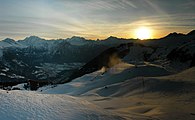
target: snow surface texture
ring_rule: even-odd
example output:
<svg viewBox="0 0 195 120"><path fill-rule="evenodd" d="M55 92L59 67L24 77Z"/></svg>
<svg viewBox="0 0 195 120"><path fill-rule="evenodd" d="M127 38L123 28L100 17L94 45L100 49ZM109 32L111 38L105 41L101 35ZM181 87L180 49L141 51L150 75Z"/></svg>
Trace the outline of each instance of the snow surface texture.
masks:
<svg viewBox="0 0 195 120"><path fill-rule="evenodd" d="M147 63L140 65L135 66L130 64L125 63L121 63L108 70L106 74L104 69L88 74L76 79L69 83L60 85L56 87L49 86L41 88L38 91L44 94L68 94L74 96L81 97L109 111L120 114L120 116L128 120L135 119L135 120L144 119L144 120L151 119L161 119L172 120L176 119L181 120L186 119L190 120L194 120L195 107L195 80L195 67L191 68L179 73L175 74L170 72L163 68L163 67Z"/></svg>
<svg viewBox="0 0 195 120"><path fill-rule="evenodd" d="M83 76L74 80L72 81L74 82L67 83L62 85L58 85L58 87L55 87L51 89L43 88L40 89L47 89L42 92L53 94L59 93L63 94L65 93L71 95L81 95L87 92L96 88L102 87L103 88L110 85L123 82L129 79L141 76L158 76L169 75L170 73L170 72L160 67L152 65L141 65L138 67L133 66L135 65L125 63L121 63L108 70L105 74L104 71L105 70L102 70L89 74Z"/></svg>
<svg viewBox="0 0 195 120"><path fill-rule="evenodd" d="M0 120L121 120L122 118L112 114L82 99L65 95L59 95L39 94L34 92L24 91L10 91L7 93L6 91L0 90Z"/></svg>

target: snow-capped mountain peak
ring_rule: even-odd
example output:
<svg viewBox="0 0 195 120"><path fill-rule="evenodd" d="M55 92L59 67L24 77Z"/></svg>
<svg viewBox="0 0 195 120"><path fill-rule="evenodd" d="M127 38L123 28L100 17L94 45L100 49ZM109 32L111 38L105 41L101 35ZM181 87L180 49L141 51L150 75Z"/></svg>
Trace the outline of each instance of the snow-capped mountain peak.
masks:
<svg viewBox="0 0 195 120"><path fill-rule="evenodd" d="M7 38L1 41L0 42L0 48L13 47L20 47L18 48L24 47L24 46L13 39Z"/></svg>
<svg viewBox="0 0 195 120"><path fill-rule="evenodd" d="M70 44L75 45L83 45L87 43L87 40L85 38L76 36L71 37L73 38L68 38L67 40Z"/></svg>
<svg viewBox="0 0 195 120"><path fill-rule="evenodd" d="M15 40L14 40L10 38L7 38L2 41L4 42L11 43L15 43Z"/></svg>
<svg viewBox="0 0 195 120"><path fill-rule="evenodd" d="M48 46L46 45L48 41L39 37L35 36L29 36L31 37L27 37L23 40L19 40L18 43L23 44L21 45L30 46L37 47Z"/></svg>
<svg viewBox="0 0 195 120"><path fill-rule="evenodd" d="M43 39L37 36L29 36L31 37L26 37L24 40L32 41L39 40Z"/></svg>

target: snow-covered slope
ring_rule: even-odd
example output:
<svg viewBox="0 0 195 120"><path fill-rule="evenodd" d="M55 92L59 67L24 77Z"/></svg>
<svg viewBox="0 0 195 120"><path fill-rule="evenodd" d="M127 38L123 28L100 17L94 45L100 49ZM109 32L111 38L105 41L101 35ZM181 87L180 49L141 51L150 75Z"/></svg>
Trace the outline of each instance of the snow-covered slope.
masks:
<svg viewBox="0 0 195 120"><path fill-rule="evenodd" d="M20 91L9 91L9 93L5 92L7 91L0 90L0 120L31 120L122 120L122 118L118 116L104 110L90 103L85 100L75 97L73 97L66 95L56 95L42 94L38 94L34 92Z"/></svg>
<svg viewBox="0 0 195 120"><path fill-rule="evenodd" d="M45 49L49 52L50 52L55 49L55 47L63 41L64 40L47 40L40 38L36 36L29 36L31 37L27 37L23 40L20 40L16 42L19 43L25 46L38 49Z"/></svg>
<svg viewBox="0 0 195 120"><path fill-rule="evenodd" d="M133 65L125 63L121 63L108 70L109 71L105 72L104 69L103 67L102 70L89 74L83 76L76 79L72 82L61 85L58 85L58 86L51 89L47 89L42 91L45 93L55 93L53 94L60 93L64 93L72 95L81 95L87 92L96 88L103 88L110 85L123 82L128 79L129 79L141 76L143 77L146 76L161 76L170 74L170 72L161 67L156 66L152 65L141 65L138 67L136 67Z"/></svg>
<svg viewBox="0 0 195 120"><path fill-rule="evenodd" d="M105 72L105 68L90 74L85 75L72 81L72 82L60 85L54 86L49 86L41 88L38 91L44 94L65 94L82 97L103 108L112 112L116 112L121 116L127 119L137 119L141 116L146 118L143 119L164 119L168 120L179 119L183 120L184 119L193 120L194 116L195 94L194 95L195 88L194 73L195 67L186 70L180 73L175 74L168 71L161 66L147 63L140 64L135 66L130 64L125 63L121 63L111 68Z"/></svg>
<svg viewBox="0 0 195 120"><path fill-rule="evenodd" d="M0 42L0 48L3 49L1 48L12 47L17 47L22 48L27 47L23 45L12 39L8 38L7 38L1 41Z"/></svg>
<svg viewBox="0 0 195 120"><path fill-rule="evenodd" d="M6 48L12 47L21 48L25 48L26 46L19 43L12 39L8 38L5 39L1 41L0 42L0 59L3 55L3 50Z"/></svg>

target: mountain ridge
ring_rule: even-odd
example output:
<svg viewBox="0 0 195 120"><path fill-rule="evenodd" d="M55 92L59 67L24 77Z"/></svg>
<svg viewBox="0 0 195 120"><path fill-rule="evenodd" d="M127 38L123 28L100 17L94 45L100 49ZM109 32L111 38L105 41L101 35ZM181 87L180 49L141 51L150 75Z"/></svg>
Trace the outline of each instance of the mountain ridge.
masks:
<svg viewBox="0 0 195 120"><path fill-rule="evenodd" d="M69 38L51 39L46 39L33 35L28 37L27 37L22 40L15 40L11 38L6 38L0 41L0 42L7 39L11 39L15 41L20 41L32 39L34 40L38 40L40 39L49 41L56 40L70 40L79 39L86 40L90 40L92 39L87 39L83 37L79 36L73 36ZM161 38L168 37L173 37L184 36L188 36L195 35L195 30L191 30L191 31L185 34L183 33L174 32L170 33L167 35ZM99 40L101 39L91 40L94 41L105 40L116 39L131 40L137 40L137 38L121 38L113 36L109 36L108 38L103 39ZM161 39L159 38L152 38L155 39Z"/></svg>
<svg viewBox="0 0 195 120"><path fill-rule="evenodd" d="M111 63L114 65L121 61L132 64L140 64L144 62L151 62L158 65L166 68L172 71L180 71L194 66L195 60L194 58L195 50L193 47L195 44L195 40L194 31L193 31L185 35L174 33L167 37L159 39L149 40L142 41L137 39L126 39L114 37L110 37L105 40L98 40L96 41L88 40L82 37L74 37L67 39L50 40L46 40L36 36L31 36L24 39L26 40L15 41L11 39L7 39L0 42L0 84L9 84L13 83L15 84L32 80L38 82L42 82L39 84L51 84L64 83L70 81L75 78L95 71L103 67L107 69L112 66Z"/></svg>

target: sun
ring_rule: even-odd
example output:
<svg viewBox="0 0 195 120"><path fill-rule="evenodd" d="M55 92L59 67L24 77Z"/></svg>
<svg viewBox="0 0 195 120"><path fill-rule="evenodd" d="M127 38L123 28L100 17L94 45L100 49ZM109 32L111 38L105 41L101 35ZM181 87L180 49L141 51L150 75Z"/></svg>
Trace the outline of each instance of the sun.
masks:
<svg viewBox="0 0 195 120"><path fill-rule="evenodd" d="M136 29L135 34L136 38L141 39L142 40L151 38L151 30L150 29L145 27L141 27L141 28Z"/></svg>

